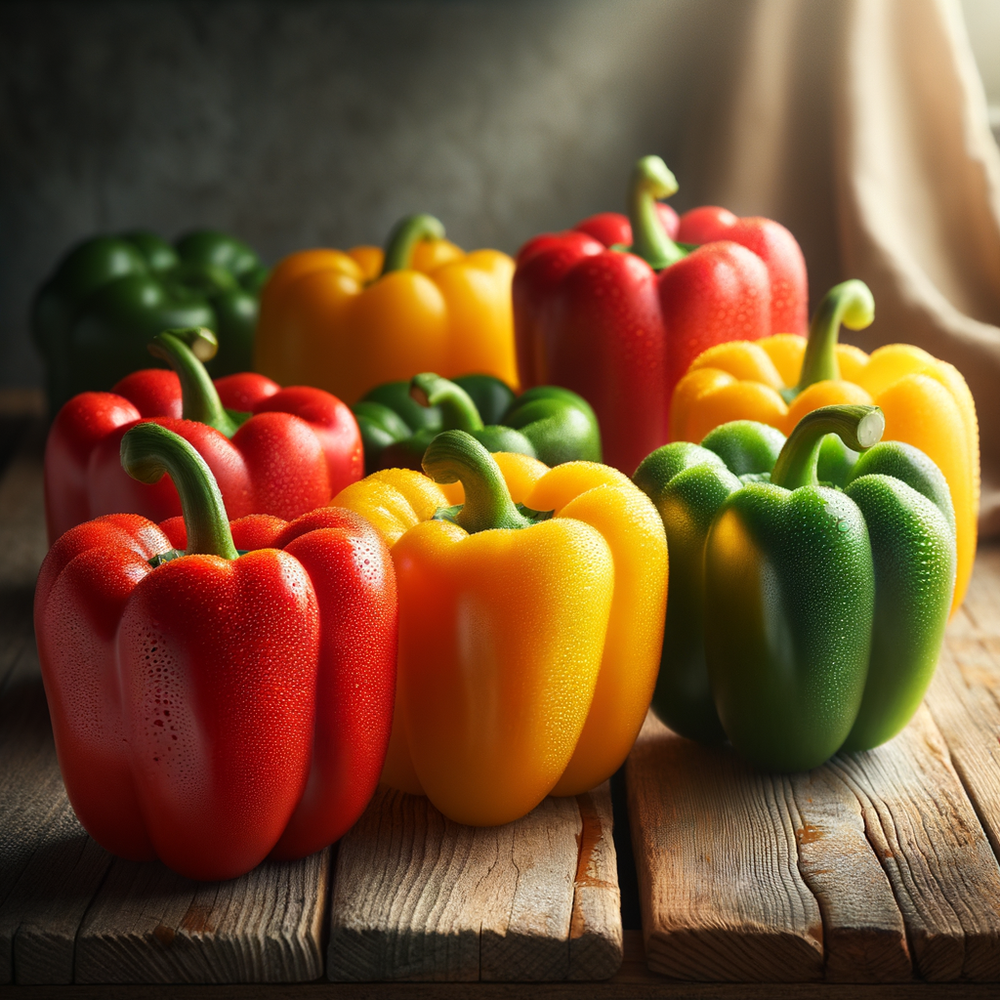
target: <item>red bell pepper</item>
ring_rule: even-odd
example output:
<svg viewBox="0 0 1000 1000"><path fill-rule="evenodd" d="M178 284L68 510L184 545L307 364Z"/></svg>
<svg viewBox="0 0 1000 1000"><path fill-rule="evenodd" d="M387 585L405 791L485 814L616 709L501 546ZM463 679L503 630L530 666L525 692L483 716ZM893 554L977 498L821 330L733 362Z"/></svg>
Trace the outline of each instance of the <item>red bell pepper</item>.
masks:
<svg viewBox="0 0 1000 1000"><path fill-rule="evenodd" d="M42 565L35 596L35 631L58 757L70 801L84 827L105 849L130 860L161 859L180 874L201 879L231 878L249 870L267 856L288 860L312 853L338 838L356 821L376 788L388 744L394 700L397 614L394 570L387 548L373 527L350 511L327 506L288 523L262 514L228 523L221 496L207 465L189 443L159 424L143 421L128 431L122 441L122 460L129 473L152 483L168 472L179 489L186 525L170 521L161 528L137 514L113 514L80 524L58 538Z"/></svg>
<svg viewBox="0 0 1000 1000"><path fill-rule="evenodd" d="M327 503L332 496L364 474L360 432L351 410L336 397L318 388L299 386L283 389L271 380L253 373L234 374L212 382L201 363L214 353L215 336L203 327L161 332L150 345L151 353L169 362L174 370L150 369L131 373L108 392L84 392L70 399L58 413L49 434L45 456L45 500L49 543L71 527L105 513L133 512L158 522L181 513L180 501L169 478L154 485L139 484L124 473L119 458L120 441L127 430L142 419L152 419L181 435L199 451L217 479L230 516L236 518L258 512L289 519Z"/></svg>
<svg viewBox="0 0 1000 1000"><path fill-rule="evenodd" d="M676 181L661 160L653 156L640 159L634 169L630 192L630 227L608 214L591 218L570 232L537 236L520 248L513 284L515 334L520 378L524 388L550 383L580 393L598 413L606 461L630 475L646 455L667 441L668 413L672 390L696 356L713 344L736 339L756 339L778 332L802 333L806 330L808 298L804 258L793 236L777 222L759 218L738 219L721 208L699 208L682 216L675 231L680 240L708 241L697 247L675 242L656 199L675 193ZM623 237L620 243L607 244L617 233Z"/></svg>

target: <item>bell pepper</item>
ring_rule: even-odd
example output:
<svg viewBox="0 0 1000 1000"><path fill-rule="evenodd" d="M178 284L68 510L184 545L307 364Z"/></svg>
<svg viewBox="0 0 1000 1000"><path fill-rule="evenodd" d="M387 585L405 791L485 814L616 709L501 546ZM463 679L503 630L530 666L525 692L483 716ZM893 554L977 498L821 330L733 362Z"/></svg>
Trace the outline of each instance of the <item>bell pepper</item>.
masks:
<svg viewBox="0 0 1000 1000"><path fill-rule="evenodd" d="M419 373L410 381L408 401L416 401L423 408L437 410L437 419L409 425L403 413L368 396L353 407L365 446L366 470L369 474L379 468L405 467L419 469L426 447L440 431L450 429L464 430L471 434L491 452L513 452L532 456L551 466L574 460L601 462L600 432L592 409L582 398L568 390L552 386L536 387L517 397L505 386L510 401L494 422L486 423L472 396L463 387L460 379L450 381L432 373ZM477 376L480 382L489 377Z"/></svg>
<svg viewBox="0 0 1000 1000"><path fill-rule="evenodd" d="M525 815L548 794L577 795L609 777L622 764L641 726L655 682L666 594L667 551L662 525L650 501L619 472L597 463L573 462L551 469L525 455L491 454L468 433L452 429L436 436L423 457L425 476L407 468L381 471L343 490L333 502L368 517L390 547L396 569L400 616L397 695L394 726L382 781L405 792L424 794L450 819L474 825L503 824ZM462 485L459 498L448 497L436 483Z"/></svg>
<svg viewBox="0 0 1000 1000"><path fill-rule="evenodd" d="M878 348L870 356L856 347L837 343L840 323L852 330L866 329L874 320L874 300L866 284L855 279L837 285L827 293L814 315L808 338L780 335L751 343L739 341L711 348L696 358L675 391L670 414L670 440L698 441L714 427L731 420L745 419L768 423L788 435L804 414L820 406L842 403L878 405L885 414L887 438L909 443L924 452L939 467L949 485L956 516L958 564L953 610L962 605L976 553L980 479L978 424L972 393L958 370L915 346L896 344Z"/></svg>
<svg viewBox="0 0 1000 1000"><path fill-rule="evenodd" d="M417 215L404 218L392 232L384 254L378 247L362 246L345 252L323 249L304 251L285 258L275 268L263 291L255 347L255 369L278 381L317 385L354 404L372 387L387 382L408 379L416 372L432 370L449 377L470 372L489 374L517 386L510 295L513 260L497 250L479 250L467 255L444 238L444 226L430 215Z"/></svg>
<svg viewBox="0 0 1000 1000"><path fill-rule="evenodd" d="M129 473L150 484L169 473L182 497L184 551L174 549L178 526L159 526L135 514L108 515L77 526L57 540L43 563L35 595L35 631L58 757L70 802L88 833L110 852L134 861L159 859L184 876L212 880L239 876L268 856L279 860L303 857L338 839L358 818L375 790L388 742L393 703L397 614L393 567L385 545L369 524L350 512L325 507L289 522L256 515L229 524L220 493L207 466L190 444L157 423L134 425L122 439L122 462Z"/></svg>
<svg viewBox="0 0 1000 1000"><path fill-rule="evenodd" d="M955 522L947 484L938 468L919 450L902 442L878 442L885 420L877 407L843 405L819 408L805 415L788 439L767 425L745 420L722 424L697 445L678 441L654 451L638 468L634 481L652 498L664 521L671 555L671 582L660 671L652 706L659 717L681 734L707 743L730 738L735 748L760 766L783 771L816 767L838 750L865 750L885 742L901 730L921 702L937 663L955 582Z"/></svg>
<svg viewBox="0 0 1000 1000"><path fill-rule="evenodd" d="M168 327L204 326L216 333L221 348L209 368L214 377L250 369L252 342L257 319L259 291L267 273L252 250L240 241L221 233L201 229L184 236L173 246L154 234L143 231L91 238L70 251L40 291L34 302L31 321L34 339L46 362L49 406L53 416L70 397L87 390L108 390L126 374L150 364L145 347L153 335Z"/></svg>
<svg viewBox="0 0 1000 1000"><path fill-rule="evenodd" d="M682 241L694 232L702 246L674 242L664 229L655 201L678 190L674 177L658 157L640 158L633 172L629 194L632 246L608 246L580 231L535 237L520 249L513 284L514 319L520 376L525 388L550 383L579 392L595 410L600 424L606 461L630 475L647 453L667 441L667 415L674 386L700 351L716 343L736 339L757 339L779 331L804 332L807 318L807 285L804 259L794 237L778 223L764 219L738 219L721 209L701 208L680 218L678 234Z"/></svg>
<svg viewBox="0 0 1000 1000"><path fill-rule="evenodd" d="M179 433L197 448L217 479L232 517L263 513L291 519L328 502L333 494L363 475L362 445L356 422L348 407L331 395L310 386L282 388L264 376L244 372L211 382L198 356L211 357L216 343L214 335L204 327L166 331L154 337L148 350L171 365L174 370L145 369L124 378L111 393L87 392L74 397L59 411L47 438L44 465L46 519L50 543L71 527L104 513L133 512L158 521L180 514L180 500L169 478L152 485L137 482L122 471L118 453L124 432L139 421L151 419Z"/></svg>

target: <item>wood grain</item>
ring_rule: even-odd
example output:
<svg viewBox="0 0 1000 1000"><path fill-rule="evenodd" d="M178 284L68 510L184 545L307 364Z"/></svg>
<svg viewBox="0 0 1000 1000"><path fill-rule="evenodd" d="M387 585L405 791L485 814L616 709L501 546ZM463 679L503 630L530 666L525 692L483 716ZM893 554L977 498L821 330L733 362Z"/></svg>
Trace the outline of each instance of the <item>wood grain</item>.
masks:
<svg viewBox="0 0 1000 1000"><path fill-rule="evenodd" d="M804 982L823 978L822 926L819 905L799 872L795 830L801 827L789 778L756 772L727 749L703 747L675 735L650 713L627 765L628 799L641 901L646 952L651 970L676 978L713 981Z"/></svg>
<svg viewBox="0 0 1000 1000"><path fill-rule="evenodd" d="M912 971L903 918L886 875L868 841L860 802L854 793L829 767L791 777L793 793L800 820L796 830L799 870L817 899L824 923L825 977L828 982L886 983L912 980Z"/></svg>
<svg viewBox="0 0 1000 1000"><path fill-rule="evenodd" d="M82 923L77 938L75 981L79 983L199 983L289 982L313 980L322 974L320 936L329 872L329 849L298 862L262 864L246 875L226 882L200 883L186 879L155 863L142 864L116 859Z"/></svg>
<svg viewBox="0 0 1000 1000"><path fill-rule="evenodd" d="M988 981L1000 979L1000 870L971 804L951 764L947 748L927 709L922 706L902 733L885 746L861 754L837 756L828 766L852 789L861 804L867 836L890 881L905 922L915 969L923 979L940 982L961 979Z"/></svg>
<svg viewBox="0 0 1000 1000"><path fill-rule="evenodd" d="M611 816L610 793L606 784L582 800L548 798L524 819L501 827L471 828L448 821L425 799L380 789L362 819L340 844L332 900L327 975L340 982L374 980L547 981L614 972L621 963L621 926L613 848L610 842Z"/></svg>

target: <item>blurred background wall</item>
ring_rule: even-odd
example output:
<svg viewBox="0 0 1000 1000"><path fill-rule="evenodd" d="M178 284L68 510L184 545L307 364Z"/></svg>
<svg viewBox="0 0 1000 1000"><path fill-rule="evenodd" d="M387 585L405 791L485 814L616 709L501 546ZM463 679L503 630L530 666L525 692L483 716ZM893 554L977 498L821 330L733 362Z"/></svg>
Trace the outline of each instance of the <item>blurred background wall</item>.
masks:
<svg viewBox="0 0 1000 1000"><path fill-rule="evenodd" d="M706 126L717 127L719 95L730 92L752 12L752 0L557 0L516 2L249 0L0 3L0 386L40 386L42 369L27 335L30 295L71 243L92 233L144 226L171 237L194 226L220 227L250 242L269 263L303 246L382 242L397 217L420 209L437 215L463 247L494 246L512 253L534 232L564 227L595 211L621 208L630 163L645 152L662 154L680 179L677 209L717 199L712 153L696 140ZM781 203L777 217L798 234L810 266L813 301L840 275L829 239L829 199ZM1000 108L1000 2L964 0L978 57ZM838 0L804 0L818 28L817 45L803 57L818 76L835 46L824 44L824 25L835 31ZM831 111L825 107L801 117L795 140L806 147ZM752 189L729 206L747 215L757 210ZM815 161L822 193L828 164Z"/></svg>

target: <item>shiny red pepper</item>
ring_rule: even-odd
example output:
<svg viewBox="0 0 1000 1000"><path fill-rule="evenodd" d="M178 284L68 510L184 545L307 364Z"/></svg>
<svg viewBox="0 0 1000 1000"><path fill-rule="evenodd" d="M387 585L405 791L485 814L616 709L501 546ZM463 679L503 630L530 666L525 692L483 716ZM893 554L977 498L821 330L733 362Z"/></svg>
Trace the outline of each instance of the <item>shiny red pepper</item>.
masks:
<svg viewBox="0 0 1000 1000"><path fill-rule="evenodd" d="M335 493L364 475L361 436L351 410L332 394L309 386L284 388L254 372L235 374L211 382L201 362L214 354L215 335L201 327L159 333L149 350L170 363L175 370L152 369L137 371L121 380L111 392L84 392L70 399L58 413L49 434L45 456L45 500L49 543L72 526L106 513L134 512L158 522L181 513L177 492L167 477L154 485L138 483L123 472L118 454L123 434L139 420L153 419L189 440L207 462L219 484L229 515L235 519L256 512L290 519L325 504Z"/></svg>
<svg viewBox="0 0 1000 1000"><path fill-rule="evenodd" d="M135 514L113 514L80 524L58 538L42 565L35 596L35 630L59 762L70 800L85 829L107 850L131 860L160 859L179 873L198 879L234 878L264 860L304 857L337 839L357 820L375 790L387 750L394 700L397 615L394 571L387 548L374 528L353 512L327 506L288 523L262 514L228 523L221 496L205 462L185 440L153 422L134 425L122 439L122 460L131 473L151 482L168 472L179 488L185 517L160 527Z"/></svg>
<svg viewBox="0 0 1000 1000"><path fill-rule="evenodd" d="M561 385L583 395L598 415L606 462L630 475L646 455L667 441L668 412L672 390L696 356L713 344L736 339L754 340L778 332L802 333L806 330L808 298L804 258L793 236L780 223L761 218L740 219L723 209L706 207L684 214L675 227L655 200L676 192L676 180L658 157L644 157L635 165L630 192L630 220L608 213L590 218L569 233L539 235L520 248L513 284L514 316L519 375L525 388L543 384ZM605 241L618 236L622 242L609 246Z"/></svg>

